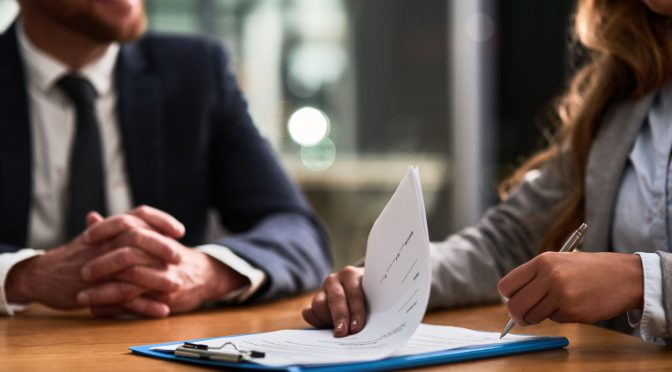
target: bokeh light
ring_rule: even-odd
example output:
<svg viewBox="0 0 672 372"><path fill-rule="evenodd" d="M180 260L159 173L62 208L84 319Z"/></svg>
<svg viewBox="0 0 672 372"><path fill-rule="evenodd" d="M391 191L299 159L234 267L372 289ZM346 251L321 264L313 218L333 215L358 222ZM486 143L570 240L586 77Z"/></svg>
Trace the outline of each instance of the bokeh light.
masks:
<svg viewBox="0 0 672 372"><path fill-rule="evenodd" d="M329 134L330 124L329 120L325 113L318 109L311 107L302 107L291 115L288 122L288 128L290 136L297 144L304 146L311 146L315 145L324 139Z"/></svg>
<svg viewBox="0 0 672 372"><path fill-rule="evenodd" d="M302 147L300 153L301 163L307 168L316 172L323 171L329 168L334 164L336 157L336 148L334 142L329 137L325 137L322 141L313 146Z"/></svg>

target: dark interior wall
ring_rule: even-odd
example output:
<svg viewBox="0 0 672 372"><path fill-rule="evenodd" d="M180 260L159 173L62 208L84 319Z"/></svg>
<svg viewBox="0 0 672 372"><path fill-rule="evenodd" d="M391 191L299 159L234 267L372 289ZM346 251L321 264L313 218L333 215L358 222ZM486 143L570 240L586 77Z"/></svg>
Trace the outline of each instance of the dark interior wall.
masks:
<svg viewBox="0 0 672 372"><path fill-rule="evenodd" d="M358 148L364 152L384 153L389 152L424 152L449 153L448 98L448 57L447 12L448 0L424 0L416 3L403 0L366 0L353 2L354 53L356 73L358 104ZM497 68L495 85L497 130L496 147L497 179L501 179L531 154L540 149L546 144L542 137L542 128L549 126L544 115L552 99L562 93L567 79L569 30L570 18L575 6L575 0L548 1L528 0L501 1L497 7Z"/></svg>
<svg viewBox="0 0 672 372"><path fill-rule="evenodd" d="M524 160L528 156L548 144L542 137L542 129L548 127L547 113L552 99L562 93L568 77L568 52L570 18L575 6L575 1L566 0L556 1L517 0L513 1L502 1L499 6L498 35L498 62L497 112L499 124L498 133L498 149L497 160L500 165L498 178L505 176Z"/></svg>
<svg viewBox="0 0 672 372"><path fill-rule="evenodd" d="M448 149L449 135L447 104L447 44L446 23L448 2L444 0L425 0L419 1L397 0L365 0L353 2L354 53L356 73L358 104L358 149L364 153L421 152L446 153Z"/></svg>

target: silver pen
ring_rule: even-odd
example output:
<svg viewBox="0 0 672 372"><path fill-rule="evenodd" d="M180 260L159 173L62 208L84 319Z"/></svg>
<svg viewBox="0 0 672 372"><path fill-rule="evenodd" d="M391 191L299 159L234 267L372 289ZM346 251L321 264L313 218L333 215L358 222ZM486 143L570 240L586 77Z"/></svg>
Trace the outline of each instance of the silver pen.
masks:
<svg viewBox="0 0 672 372"><path fill-rule="evenodd" d="M580 243L584 236L586 232L588 227L586 223L582 223L580 227L571 235L563 245L559 252L570 252L574 250ZM502 331L500 335L500 339L504 337L513 327L515 323L511 318Z"/></svg>

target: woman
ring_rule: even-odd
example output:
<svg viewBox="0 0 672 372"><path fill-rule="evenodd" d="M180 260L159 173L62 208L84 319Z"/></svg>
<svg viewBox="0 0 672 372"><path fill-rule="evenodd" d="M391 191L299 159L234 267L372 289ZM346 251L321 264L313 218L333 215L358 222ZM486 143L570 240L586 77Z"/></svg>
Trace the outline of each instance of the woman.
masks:
<svg viewBox="0 0 672 372"><path fill-rule="evenodd" d="M557 105L558 130L556 140L550 147L528 160L504 185L503 201L488 211L477 224L432 245L432 286L430 308L474 304L508 298L507 305L512 319L519 325L535 324L547 318L560 322L603 322L605 326L627 332L639 331L646 340L672 335L672 294L672 273L672 176L670 158L672 143L672 85L668 83L672 74L672 48L669 17L672 13L672 0L579 0L574 27L576 40L587 50L587 60L572 79L569 88ZM308 322L319 327L333 326L336 337L361 331L365 321L365 305L361 284L363 268L347 267L328 277L303 315ZM589 228L580 253L555 253L566 237L585 220Z"/></svg>

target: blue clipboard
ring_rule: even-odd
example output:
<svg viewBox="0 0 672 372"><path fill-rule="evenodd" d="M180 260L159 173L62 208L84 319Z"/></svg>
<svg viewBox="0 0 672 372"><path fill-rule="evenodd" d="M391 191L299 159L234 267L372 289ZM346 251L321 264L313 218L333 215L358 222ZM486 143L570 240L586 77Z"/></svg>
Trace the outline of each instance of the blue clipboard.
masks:
<svg viewBox="0 0 672 372"><path fill-rule="evenodd" d="M566 337L540 337L532 339L524 340L502 344L480 345L405 356L394 356L374 361L319 365L300 365L281 367L271 367L249 362L234 363L176 356L171 353L150 350L155 347L174 344L180 341L147 345L133 346L129 348L134 354L177 362L181 362L213 367L246 370L281 371L289 371L293 372L304 371L378 371L444 364L540 351L564 348L570 343ZM189 341L198 342L212 339L206 338Z"/></svg>

